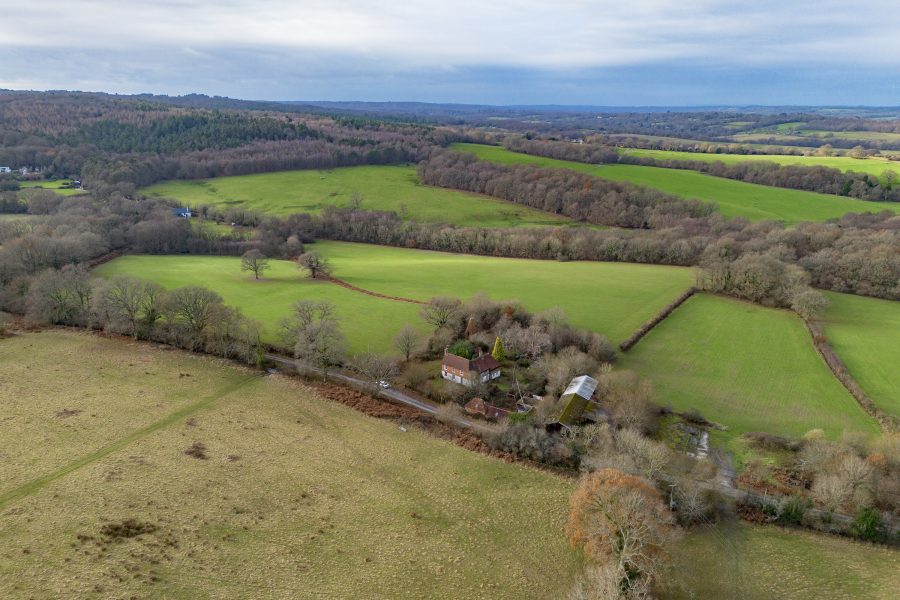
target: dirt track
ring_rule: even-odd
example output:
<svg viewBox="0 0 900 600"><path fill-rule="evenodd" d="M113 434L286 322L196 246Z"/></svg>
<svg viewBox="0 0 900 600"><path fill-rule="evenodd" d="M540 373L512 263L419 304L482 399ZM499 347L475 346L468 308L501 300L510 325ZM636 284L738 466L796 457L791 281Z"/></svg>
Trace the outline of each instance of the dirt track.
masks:
<svg viewBox="0 0 900 600"><path fill-rule="evenodd" d="M391 300L417 304L426 304L426 302L413 299L386 295L382 294L355 286L332 276L326 276L325 279L342 287L361 293L375 297Z"/></svg>

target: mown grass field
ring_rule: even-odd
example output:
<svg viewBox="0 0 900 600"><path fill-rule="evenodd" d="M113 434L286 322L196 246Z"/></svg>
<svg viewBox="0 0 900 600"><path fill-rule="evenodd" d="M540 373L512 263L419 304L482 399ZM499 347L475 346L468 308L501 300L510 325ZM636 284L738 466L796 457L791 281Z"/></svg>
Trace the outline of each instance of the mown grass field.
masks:
<svg viewBox="0 0 900 600"><path fill-rule="evenodd" d="M371 418L321 398L299 382L280 376L266 376L209 358L79 333L46 332L0 339L0 404L3 408L0 441L4 478L0 498L0 597L5 599L62 597L199 599L214 598L561 598L581 566L563 534L570 480L476 454L412 429L404 432L392 423ZM156 529L135 537L104 535L104 527L132 519ZM195 443L204 444L206 459L191 457L184 451Z"/></svg>
<svg viewBox="0 0 900 600"><path fill-rule="evenodd" d="M900 176L900 162L876 158L860 159L840 156L828 157L808 156L743 154L718 154L708 153L637 149L628 148L622 151L627 155L650 158L658 160L687 160L707 162L722 162L726 164L732 164L751 161L773 162L782 165L819 166L838 169L842 171L852 171L865 173L881 178L885 171L891 171Z"/></svg>
<svg viewBox="0 0 900 600"><path fill-rule="evenodd" d="M758 185L706 175L695 171L621 164L595 165L553 159L512 152L500 147L475 144L457 144L453 147L460 151L470 152L483 159L508 164L532 164L545 167L565 168L616 181L626 181L639 185L654 188L680 197L716 203L725 217L744 217L752 221L775 220L790 224L802 221L814 221L840 217L849 212L877 212L885 209L900 213L897 203L863 201L832 195Z"/></svg>
<svg viewBox="0 0 900 600"><path fill-rule="evenodd" d="M418 305L382 299L358 293L325 281L309 279L293 262L273 260L261 280L255 281L251 273L240 271L240 257L183 256L122 256L99 267L93 272L99 276L108 277L122 274L154 281L170 289L190 285L199 285L218 292L227 304L240 308L244 314L260 322L264 328L264 340L278 343L277 326L280 319L290 314L292 305L299 300L327 300L335 305L341 328L355 353L369 349L380 352L391 351L394 335L407 323L424 326L418 315Z"/></svg>
<svg viewBox="0 0 900 600"><path fill-rule="evenodd" d="M825 292L831 304L822 316L828 341L856 380L870 398L883 410L889 414L900 417L900 302L870 298L846 294Z"/></svg>
<svg viewBox="0 0 900 600"><path fill-rule="evenodd" d="M788 311L769 309L732 299L701 294L690 299L630 350L621 361L624 367L633 369L654 382L657 402L682 410L696 409L707 418L729 427L728 431L714 436L737 451L738 436L744 432L759 431L797 437L814 428L821 428L832 438L846 431L873 433L879 431L876 422L867 415L836 379L812 346L810 335L800 319Z"/></svg>
<svg viewBox="0 0 900 600"><path fill-rule="evenodd" d="M33 215L26 214L0 214L0 221L7 220L5 221L19 220L23 220L27 219Z"/></svg>
<svg viewBox="0 0 900 600"><path fill-rule="evenodd" d="M199 180L173 180L152 185L142 190L147 196L175 198L191 207L210 205L223 209L238 207L276 215L299 213L317 213L327 206L348 207L357 191L362 197L362 208L370 210L395 211L403 217L423 222L449 223L464 226L504 227L566 224L567 220L558 216L499 200L458 191L421 185L418 181L415 166L362 166L326 170L299 170Z"/></svg>
<svg viewBox="0 0 900 600"><path fill-rule="evenodd" d="M804 531L750 525L743 523L727 523L688 535L676 553L675 576L682 588L668 596L673 599L739 598L747 600L768 600L774 598L789 598L794 600L852 599L889 600L896 597L900 559L900 552L886 547L860 543L847 539Z"/></svg>
<svg viewBox="0 0 900 600"><path fill-rule="evenodd" d="M20 182L20 188L24 189L37 188L48 189L58 194L67 196L83 194L86 193L83 189L63 188L61 186L71 183L71 180L54 180L52 181L32 181Z"/></svg>
<svg viewBox="0 0 900 600"><path fill-rule="evenodd" d="M564 310L571 323L605 334L615 343L623 339L694 283L694 272L689 268L622 263L541 261L464 255L349 243L322 241L308 247L329 258L334 269L334 275L356 286L384 294L426 301L434 296L445 295L467 299L482 291L495 300L519 300L533 312L559 305Z"/></svg>

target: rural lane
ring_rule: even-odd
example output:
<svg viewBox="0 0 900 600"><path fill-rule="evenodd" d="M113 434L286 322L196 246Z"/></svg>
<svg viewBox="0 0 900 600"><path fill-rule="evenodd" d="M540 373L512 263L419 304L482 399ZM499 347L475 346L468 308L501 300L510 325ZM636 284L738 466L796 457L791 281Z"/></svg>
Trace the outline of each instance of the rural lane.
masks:
<svg viewBox="0 0 900 600"><path fill-rule="evenodd" d="M420 400L393 388L380 390L380 395L434 416L438 415L438 407L433 404ZM296 371L297 361L281 355L268 353L264 355L265 359L273 363L290 368L292 372ZM369 386L366 381L338 372L329 374L333 378L349 384L354 387L364 389ZM458 425L469 428L475 426L475 422L463 417L451 417L452 421ZM321 373L321 369L305 367L311 370Z"/></svg>

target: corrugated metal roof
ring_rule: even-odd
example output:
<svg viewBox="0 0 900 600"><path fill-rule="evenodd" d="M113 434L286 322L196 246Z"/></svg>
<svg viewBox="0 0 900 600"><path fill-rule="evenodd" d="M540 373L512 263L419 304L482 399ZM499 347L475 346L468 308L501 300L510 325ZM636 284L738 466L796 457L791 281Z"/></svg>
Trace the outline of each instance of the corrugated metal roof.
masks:
<svg viewBox="0 0 900 600"><path fill-rule="evenodd" d="M598 384L597 380L587 375L583 375L578 377L573 378L562 395L563 397L571 394L575 394L587 400L590 400Z"/></svg>

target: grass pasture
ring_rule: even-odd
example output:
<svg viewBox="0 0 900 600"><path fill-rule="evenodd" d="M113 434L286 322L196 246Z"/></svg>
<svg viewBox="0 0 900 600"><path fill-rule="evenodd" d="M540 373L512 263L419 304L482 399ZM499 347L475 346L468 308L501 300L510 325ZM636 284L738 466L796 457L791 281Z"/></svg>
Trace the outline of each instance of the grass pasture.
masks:
<svg viewBox="0 0 900 600"><path fill-rule="evenodd" d="M885 209L900 213L900 206L890 202L872 202L831 195L752 184L703 174L695 171L621 164L594 165L511 152L501 147L476 144L457 144L453 147L460 151L470 152L482 159L507 164L529 164L553 168L564 168L611 180L622 181L653 188L684 198L716 203L725 217L744 217L752 221L775 220L790 224L802 221L815 221L841 217L849 212L877 212Z"/></svg>
<svg viewBox="0 0 900 600"><path fill-rule="evenodd" d="M841 156L826 157L812 156L741 154L725 154L639 149L629 149L622 150L626 155L650 158L658 160L684 160L708 162L722 162L729 165L744 162L760 161L776 163L780 165L819 166L838 169L842 171L851 171L864 173L881 178L885 171L891 171L900 176L900 162L876 158L861 159Z"/></svg>
<svg viewBox="0 0 900 600"><path fill-rule="evenodd" d="M884 411L900 418L900 302L829 292L825 292L831 304L823 316L826 336L830 344L867 395Z"/></svg>
<svg viewBox="0 0 900 600"><path fill-rule="evenodd" d="M797 316L787 311L770 309L723 297L700 294L690 299L643 339L623 357L622 364L653 380L658 403L682 410L696 409L707 418L727 426L729 431L715 435L735 449L740 433L758 431L797 437L814 428L821 428L832 438L846 431L876 433L877 423L866 414L833 375L812 345L808 331Z"/></svg>
<svg viewBox="0 0 900 600"><path fill-rule="evenodd" d="M0 339L0 420L3 488L0 492L0 597L7 599L74 597L92 599L128 597L179 599L234 598L560 598L581 566L562 534L571 482L553 475L472 453L411 428L407 431L323 399L294 379L260 374L210 358L86 334L50 331ZM131 519L149 526L143 531L104 529ZM196 442L205 446L205 460L184 453Z"/></svg>
<svg viewBox="0 0 900 600"><path fill-rule="evenodd" d="M573 323L605 334L618 343L693 283L694 273L688 268L620 263L533 261L402 249L352 243L324 241L308 246L330 260L334 275L358 287L387 295L423 301L442 294L466 299L482 291L496 300L517 299L536 312L559 304ZM268 339L273 340L278 320L289 312L292 303L300 299L328 299L336 305L342 326L354 350L390 350L394 335L406 322L425 327L416 304L378 298L322 281L310 280L289 261L271 261L272 269L257 283L248 273L240 271L239 258L187 256L124 256L96 268L95 275L106 276L125 274L152 280L170 288L198 284L217 291L227 303L238 307L265 326Z"/></svg>
<svg viewBox="0 0 900 600"><path fill-rule="evenodd" d="M750 525L743 523L725 523L712 528L693 532L686 537L676 553L675 575L681 587L668 597L674 600L687 600L693 598L740 598L746 600L768 600L772 598L789 598L793 600L853 599L888 600L896 596L897 575L900 570L900 552L890 548L804 531Z"/></svg>
<svg viewBox="0 0 900 600"><path fill-rule="evenodd" d="M372 350L382 352L391 350L393 337L406 323L421 324L417 305L368 296L321 280L311 280L291 261L270 260L271 268L260 281L255 281L251 273L240 271L240 258L203 256L124 256L100 266L93 272L99 276L129 275L154 281L169 289L196 284L218 292L227 304L238 307L248 316L260 322L264 328L264 340L277 342L277 325L280 319L288 315L294 302L302 299L330 301L335 305L342 329L349 341L352 351Z"/></svg>
<svg viewBox="0 0 900 600"><path fill-rule="evenodd" d="M81 189L65 188L61 187L71 183L71 180L57 180L47 181L39 180L37 181L30 181L20 182L20 188L25 189L34 188L38 188L50 190L58 194L67 196L83 194L87 192Z"/></svg>
<svg viewBox="0 0 900 600"><path fill-rule="evenodd" d="M309 246L330 259L336 276L356 286L384 294L426 301L434 296L445 295L467 299L482 291L495 300L517 299L534 312L558 305L564 309L571 323L605 334L615 343L624 339L693 283L695 274L689 268L623 263L584 262L563 262L487 257L385 247L362 244L323 241Z"/></svg>
<svg viewBox="0 0 900 600"><path fill-rule="evenodd" d="M423 222L449 223L464 226L503 227L566 224L567 219L497 199L447 189L425 186L418 183L415 166L362 166L323 170L299 170L198 180L173 180L152 185L141 191L148 196L174 198L191 207L210 205L222 209L238 207L275 215L298 213L317 213L327 206L348 207L356 191L362 195L362 208L370 210L395 211L403 217Z"/></svg>

